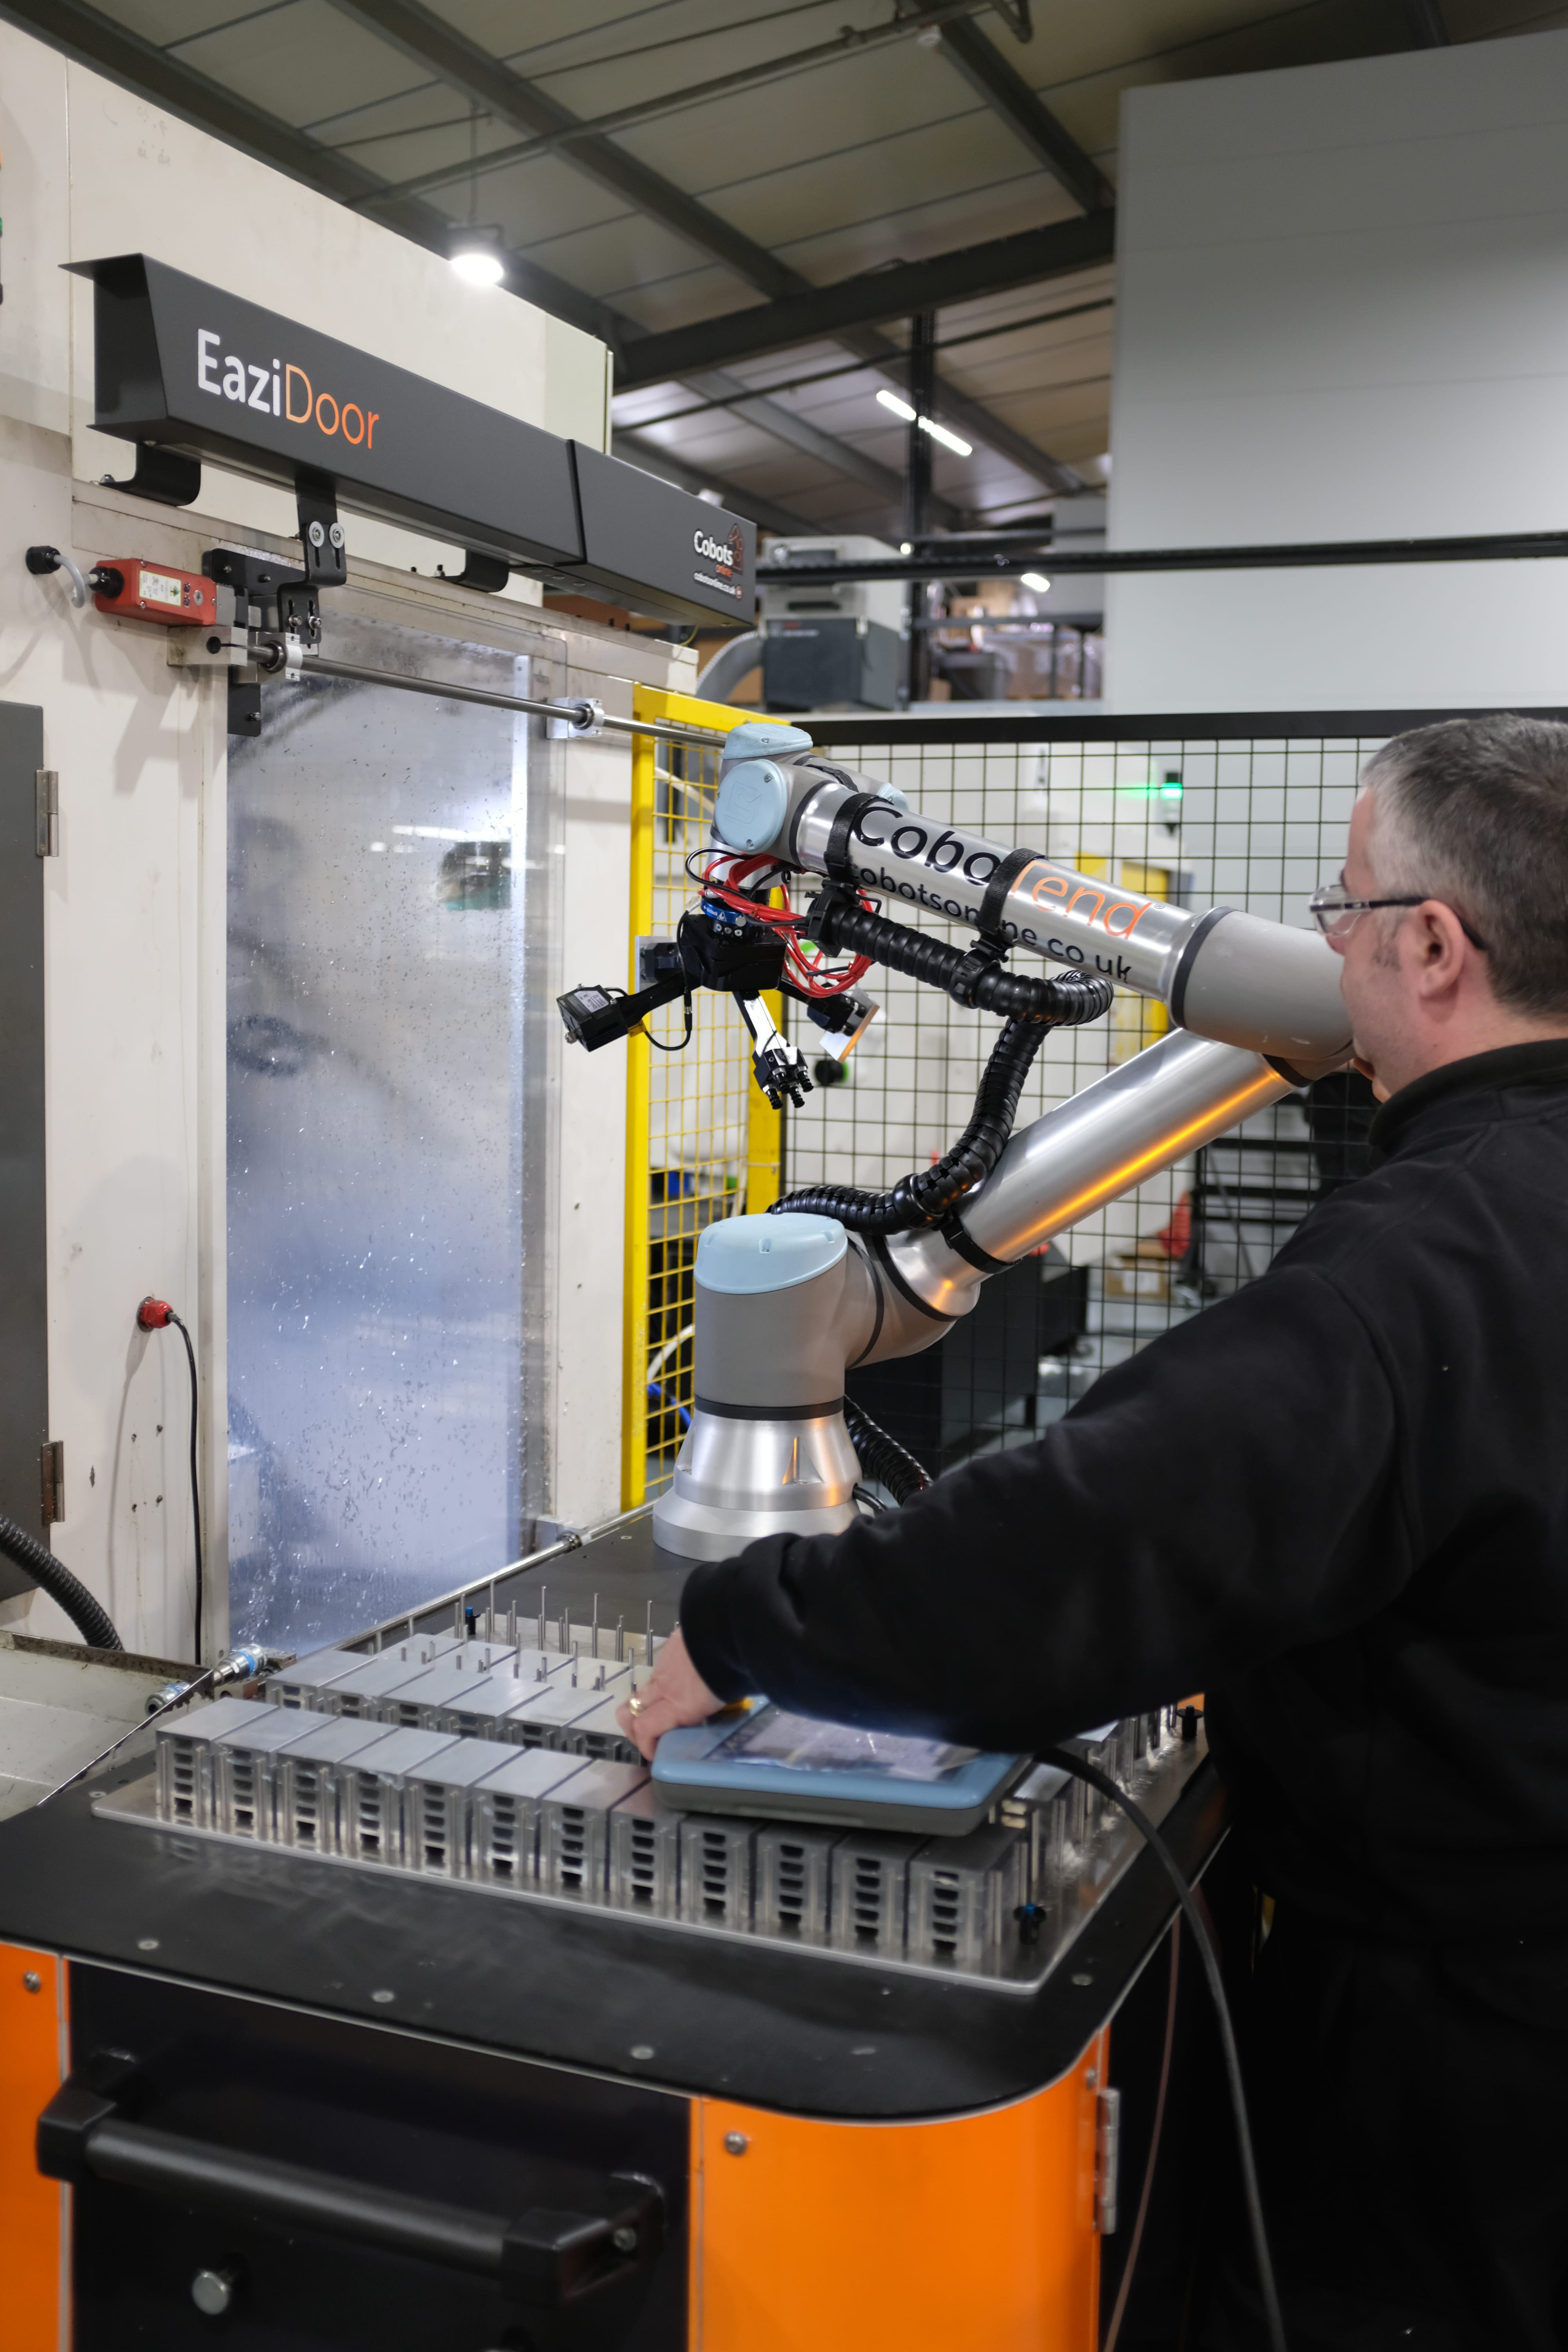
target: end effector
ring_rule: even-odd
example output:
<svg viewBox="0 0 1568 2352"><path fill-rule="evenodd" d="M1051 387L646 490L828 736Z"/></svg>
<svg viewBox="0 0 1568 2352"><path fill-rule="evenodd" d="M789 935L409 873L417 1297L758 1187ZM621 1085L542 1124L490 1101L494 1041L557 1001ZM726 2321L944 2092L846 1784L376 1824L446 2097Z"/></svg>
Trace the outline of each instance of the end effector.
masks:
<svg viewBox="0 0 1568 2352"><path fill-rule="evenodd" d="M675 939L652 942L642 952L642 975L651 975L647 985L632 994L605 984L580 985L556 999L568 1041L592 1052L637 1032L648 1014L681 998L687 1002L687 1039L690 1034L690 999L699 986L716 990L734 997L753 1043L752 1066L759 1087L775 1109L788 1102L799 1108L813 1087L804 1055L779 1032L763 1001L763 991L780 988L785 951L777 937L761 928L694 911L682 916Z"/></svg>

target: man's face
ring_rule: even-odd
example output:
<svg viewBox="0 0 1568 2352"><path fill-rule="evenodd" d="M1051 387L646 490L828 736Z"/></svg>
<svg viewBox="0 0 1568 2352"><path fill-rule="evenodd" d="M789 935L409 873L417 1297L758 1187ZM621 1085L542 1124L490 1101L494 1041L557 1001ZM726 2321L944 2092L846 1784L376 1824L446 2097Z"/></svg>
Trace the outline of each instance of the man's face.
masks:
<svg viewBox="0 0 1568 2352"><path fill-rule="evenodd" d="M1342 958L1342 991L1351 1017L1357 1060L1384 1100L1400 1081L1385 1074L1402 1068L1410 1046L1413 1007L1408 976L1404 970L1401 950L1404 909L1363 913L1344 940L1331 942ZM1364 792L1355 803L1350 822L1343 877L1350 896L1373 899L1392 895L1376 871L1373 852L1373 801Z"/></svg>

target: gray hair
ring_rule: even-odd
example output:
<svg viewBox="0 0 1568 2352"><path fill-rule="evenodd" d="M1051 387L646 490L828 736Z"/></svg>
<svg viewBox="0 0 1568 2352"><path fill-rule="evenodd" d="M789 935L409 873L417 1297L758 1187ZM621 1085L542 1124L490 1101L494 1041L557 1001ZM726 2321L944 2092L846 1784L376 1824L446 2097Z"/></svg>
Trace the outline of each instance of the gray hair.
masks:
<svg viewBox="0 0 1568 2352"><path fill-rule="evenodd" d="M1362 779L1373 802L1373 842L1380 893L1423 893L1451 906L1487 944L1489 981L1500 1003L1534 1014L1568 1014L1568 724L1500 715L1444 721L1394 738L1368 761Z"/></svg>

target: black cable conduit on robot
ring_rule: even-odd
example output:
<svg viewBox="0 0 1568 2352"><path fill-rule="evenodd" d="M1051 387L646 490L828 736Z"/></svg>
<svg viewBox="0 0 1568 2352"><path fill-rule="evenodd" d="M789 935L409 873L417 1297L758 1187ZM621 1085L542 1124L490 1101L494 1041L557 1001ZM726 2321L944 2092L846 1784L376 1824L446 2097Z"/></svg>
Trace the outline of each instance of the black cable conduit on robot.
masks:
<svg viewBox="0 0 1568 2352"><path fill-rule="evenodd" d="M1110 1009L1114 991L1109 982L1075 973L1051 977L1020 974L1002 968L1005 943L982 937L967 951L862 908L844 894L826 889L807 907L804 935L831 952L846 951L868 957L920 982L940 987L962 1006L1059 1025L1077 1025L1100 1016Z"/></svg>
<svg viewBox="0 0 1568 2352"><path fill-rule="evenodd" d="M774 1203L769 1213L803 1213L828 1215L849 1230L865 1234L887 1234L935 1225L993 1170L1011 1134L1022 1085L1051 1024L1038 1017L1008 1019L996 1041L984 1072L970 1119L959 1140L931 1167L907 1174L889 1192L879 1193L838 1184L812 1186L791 1193Z"/></svg>
<svg viewBox="0 0 1568 2352"><path fill-rule="evenodd" d="M97 1600L63 1563L16 1523L0 1513L0 1549L67 1613L89 1645L106 1650L121 1650L124 1646L112 1622Z"/></svg>
<svg viewBox="0 0 1568 2352"><path fill-rule="evenodd" d="M863 1472L884 1487L900 1507L931 1486L931 1478L921 1464L863 1410L853 1399L846 1398L843 1410L846 1426Z"/></svg>
<svg viewBox="0 0 1568 2352"><path fill-rule="evenodd" d="M957 1142L933 1166L907 1175L889 1192L877 1193L848 1186L823 1185L797 1190L773 1204L771 1213L805 1213L828 1215L858 1234L886 1234L936 1225L994 1169L1011 1135L1021 1089L1043 1039L1052 1026L1081 1024L1108 1012L1114 994L1110 982L1076 973L1046 980L1003 970L1004 942L984 936L966 951L878 916L837 892L825 891L809 908L806 934L830 951L853 950L942 989L961 1005L1002 1013L1007 1017L983 1075L969 1123Z"/></svg>

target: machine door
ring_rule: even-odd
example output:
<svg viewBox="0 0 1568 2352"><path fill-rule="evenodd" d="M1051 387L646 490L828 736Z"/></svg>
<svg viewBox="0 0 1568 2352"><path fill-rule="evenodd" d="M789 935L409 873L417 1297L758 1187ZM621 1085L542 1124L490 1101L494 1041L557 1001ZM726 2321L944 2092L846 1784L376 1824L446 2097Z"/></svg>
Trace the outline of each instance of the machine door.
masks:
<svg viewBox="0 0 1568 2352"><path fill-rule="evenodd" d="M384 2031L86 1965L71 1968L71 2073L39 2125L40 2168L73 2182L74 2352L194 2352L220 2344L235 2352L674 2352L686 2344L688 2103L673 2095L462 2048L393 2027Z"/></svg>
<svg viewBox="0 0 1568 2352"><path fill-rule="evenodd" d="M543 1237L549 1159L548 1059L559 1027L548 991L553 814L561 750L519 713L390 688L310 676L267 687L261 735L231 738L228 777L227 1318L230 1606L233 1634L301 1654L520 1558L546 1496L540 1406L548 1323ZM549 695L563 682L559 664L331 614L324 621L329 656L505 694Z"/></svg>

